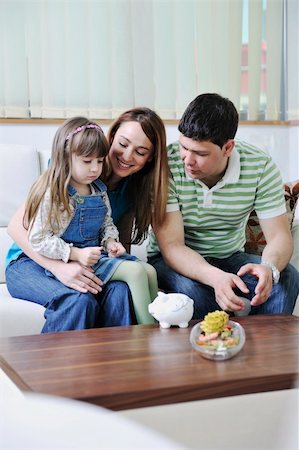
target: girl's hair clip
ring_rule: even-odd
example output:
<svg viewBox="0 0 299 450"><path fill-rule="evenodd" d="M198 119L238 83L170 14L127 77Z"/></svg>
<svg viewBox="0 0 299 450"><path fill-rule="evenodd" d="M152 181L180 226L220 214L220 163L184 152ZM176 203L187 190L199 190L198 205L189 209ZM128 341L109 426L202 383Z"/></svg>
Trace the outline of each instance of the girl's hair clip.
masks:
<svg viewBox="0 0 299 450"><path fill-rule="evenodd" d="M66 142L73 136L78 133L87 129L95 129L102 133L104 133L103 132L102 128L99 125L95 124L91 124L93 123L77 127L76 129L68 134L66 138Z"/></svg>

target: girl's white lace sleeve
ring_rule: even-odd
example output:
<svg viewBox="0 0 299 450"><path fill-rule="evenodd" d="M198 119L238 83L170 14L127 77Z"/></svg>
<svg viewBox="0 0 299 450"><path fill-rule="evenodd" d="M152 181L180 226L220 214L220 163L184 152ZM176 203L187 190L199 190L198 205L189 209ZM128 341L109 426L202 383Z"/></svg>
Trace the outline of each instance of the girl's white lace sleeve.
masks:
<svg viewBox="0 0 299 450"><path fill-rule="evenodd" d="M65 213L62 213L61 222L62 223L61 228L56 235L49 226L45 227L43 226L48 216L50 201L50 192L47 191L42 202L41 203L33 224L29 232L29 241L33 249L40 254L49 258L54 259L63 260L64 262L68 262L70 254L70 247L73 245L67 243L62 239L59 236L63 234L68 225L70 220Z"/></svg>

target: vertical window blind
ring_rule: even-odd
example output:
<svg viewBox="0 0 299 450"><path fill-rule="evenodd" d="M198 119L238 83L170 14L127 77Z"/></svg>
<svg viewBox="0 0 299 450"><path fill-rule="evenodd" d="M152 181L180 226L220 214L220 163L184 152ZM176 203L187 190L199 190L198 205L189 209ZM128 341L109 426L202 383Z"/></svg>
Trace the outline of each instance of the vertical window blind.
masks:
<svg viewBox="0 0 299 450"><path fill-rule="evenodd" d="M294 0L128 0L40 0L30 1L0 0L0 117L25 118L65 118L80 114L92 118L113 118L126 109L136 106L145 105L154 109L165 119L179 118L189 102L197 95L204 92L217 92L230 98L240 111L241 118L252 120L279 120L283 118L298 118L298 101L294 101L299 88L289 72L298 69L298 51L295 38L298 34L298 2ZM292 26L297 34L288 32L288 25ZM293 95L288 94L291 87Z"/></svg>

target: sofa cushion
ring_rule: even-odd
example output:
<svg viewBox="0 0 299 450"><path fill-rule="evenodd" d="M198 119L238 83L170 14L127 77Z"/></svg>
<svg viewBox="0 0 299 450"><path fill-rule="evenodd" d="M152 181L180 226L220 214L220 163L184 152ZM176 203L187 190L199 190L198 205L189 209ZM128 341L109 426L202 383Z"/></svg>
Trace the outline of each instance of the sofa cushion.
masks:
<svg viewBox="0 0 299 450"><path fill-rule="evenodd" d="M45 322L44 314L45 308L39 304L11 297L7 289L6 284L0 284L0 338L12 336L21 336L35 334L39 334Z"/></svg>
<svg viewBox="0 0 299 450"><path fill-rule="evenodd" d="M4 270L5 264L4 264L6 253L12 242L10 238L7 234L7 226L12 216L18 208L25 200L28 192L32 185L38 177L40 173L40 160L37 150L32 146L26 145L0 144L0 157L2 162L0 165L0 225L0 283L5 282Z"/></svg>
<svg viewBox="0 0 299 450"><path fill-rule="evenodd" d="M261 229L259 221L255 211L252 211L249 218L246 228L246 239L245 250L246 252L261 255L266 244L265 238ZM296 207L299 195L299 179L295 182L289 182L285 184L285 195L287 214L289 223L291 229L294 220Z"/></svg>
<svg viewBox="0 0 299 450"><path fill-rule="evenodd" d="M0 202L1 206L0 213L0 226L7 226L8 223L11 217L26 198L26 197L31 186L38 177L40 173L40 166L39 157L36 149L33 146L5 144L0 144L0 156L2 161L6 162L0 165Z"/></svg>

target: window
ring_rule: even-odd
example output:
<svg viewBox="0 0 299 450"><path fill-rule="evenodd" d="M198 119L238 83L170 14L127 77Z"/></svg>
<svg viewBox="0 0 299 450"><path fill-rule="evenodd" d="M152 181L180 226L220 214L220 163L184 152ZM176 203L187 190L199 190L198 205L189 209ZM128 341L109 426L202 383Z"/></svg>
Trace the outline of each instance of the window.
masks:
<svg viewBox="0 0 299 450"><path fill-rule="evenodd" d="M299 117L298 94L298 51L295 38L298 34L298 2L294 0L74 0L39 0L31 1L1 0L0 5L0 117L65 118L79 114L96 119L112 118L132 106L146 105L154 109L165 119L178 119L187 105L196 95L205 92L217 92L230 98L240 111L241 118L252 120L268 120L295 119Z"/></svg>

